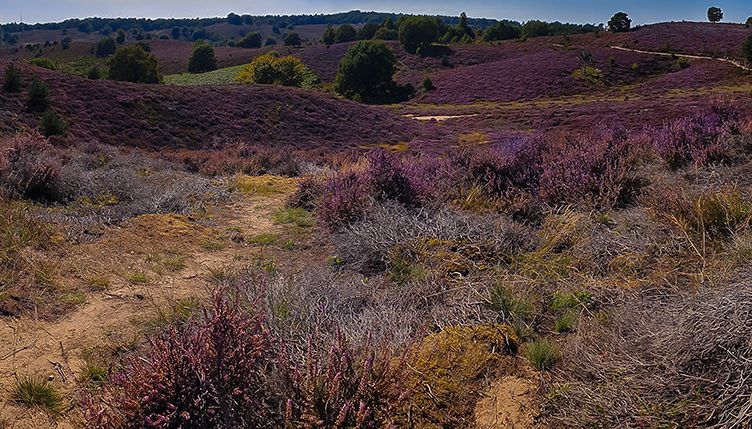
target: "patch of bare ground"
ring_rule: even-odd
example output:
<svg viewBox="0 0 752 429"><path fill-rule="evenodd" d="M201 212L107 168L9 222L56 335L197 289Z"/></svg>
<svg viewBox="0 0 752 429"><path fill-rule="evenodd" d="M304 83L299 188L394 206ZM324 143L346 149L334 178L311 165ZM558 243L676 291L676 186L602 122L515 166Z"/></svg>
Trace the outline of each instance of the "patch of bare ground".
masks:
<svg viewBox="0 0 752 429"><path fill-rule="evenodd" d="M264 183L275 185L270 192L245 191L229 204L213 208L199 218L180 215L144 215L130 220L119 226L105 229L102 236L94 242L74 245L60 262L60 275L71 287L80 301L74 310L57 320L45 320L34 315L3 318L0 323L0 417L7 420L13 428L76 427L76 390L87 362L85 357L93 350L105 350L112 355L133 349L142 341L144 333L175 318L176 307L201 300L210 290L212 279L263 261L273 261L274 267L295 261L289 248L256 245L252 238L260 235L301 242L308 239L308 230L274 220L294 187L295 179L266 178ZM65 399L59 418L52 418L46 411L13 403L12 392L15 382L28 376L41 377L51 381ZM278 253L286 254L283 262Z"/></svg>
<svg viewBox="0 0 752 429"><path fill-rule="evenodd" d="M506 376L492 382L488 390L476 405L474 413L477 429L526 429L536 427L536 420L539 414L539 404L536 399L540 383L535 379L533 374L519 376Z"/></svg>

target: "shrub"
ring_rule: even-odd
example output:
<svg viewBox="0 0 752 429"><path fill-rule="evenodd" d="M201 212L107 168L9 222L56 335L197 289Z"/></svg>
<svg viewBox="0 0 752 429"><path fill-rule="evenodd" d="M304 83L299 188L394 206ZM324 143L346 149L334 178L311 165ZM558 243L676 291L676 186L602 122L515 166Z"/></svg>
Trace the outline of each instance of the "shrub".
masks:
<svg viewBox="0 0 752 429"><path fill-rule="evenodd" d="M67 126L65 122L61 119L57 113L49 109L42 117L40 123L40 130L45 137L64 135L67 130Z"/></svg>
<svg viewBox="0 0 752 429"><path fill-rule="evenodd" d="M194 44L193 50L188 62L188 71L191 73L202 73L218 69L217 68L217 62L214 51L214 48L206 42L201 41Z"/></svg>
<svg viewBox="0 0 752 429"><path fill-rule="evenodd" d="M42 57L37 57L39 58L34 58L30 60L29 59L29 63L33 65L51 70L55 70L56 69L56 65L50 59Z"/></svg>
<svg viewBox="0 0 752 429"><path fill-rule="evenodd" d="M752 64L752 35L750 35L745 41L742 47L742 53L743 57L746 61L748 64Z"/></svg>
<svg viewBox="0 0 752 429"><path fill-rule="evenodd" d="M87 73L87 78L93 80L98 80L102 78L102 76L99 68L95 65L91 67Z"/></svg>
<svg viewBox="0 0 752 429"><path fill-rule="evenodd" d="M357 32L357 40L369 40L373 39L376 33L380 28L379 24L369 23L365 23Z"/></svg>
<svg viewBox="0 0 752 429"><path fill-rule="evenodd" d="M28 108L32 111L36 111L38 112L47 110L50 105L49 88L46 83L43 82L37 78L34 78L29 88L27 104Z"/></svg>
<svg viewBox="0 0 752 429"><path fill-rule="evenodd" d="M390 48L382 42L372 41L361 41L350 47L339 64L335 83L335 88L337 92L349 98L354 98L362 100L369 100L384 97L395 85L393 80L396 64L396 58Z"/></svg>
<svg viewBox="0 0 752 429"><path fill-rule="evenodd" d="M111 59L110 63L109 78L118 81L124 81L140 83L159 83L161 79L158 70L158 60L154 55L145 51L142 46L134 45L119 48Z"/></svg>
<svg viewBox="0 0 752 429"><path fill-rule="evenodd" d="M357 36L357 31L352 25L346 24L338 26L334 33L334 43L343 43L352 41L356 40Z"/></svg>
<svg viewBox="0 0 752 429"><path fill-rule="evenodd" d="M519 27L503 22L498 22L485 30L483 33L483 40L487 42L494 41L515 39L520 37L521 31Z"/></svg>
<svg viewBox="0 0 752 429"><path fill-rule="evenodd" d="M287 32L283 37L283 44L286 46L294 46L298 47L302 45L302 40L298 34L299 33L291 32Z"/></svg>
<svg viewBox="0 0 752 429"><path fill-rule="evenodd" d="M525 348L525 354L527 358L533 366L540 371L550 371L559 359L559 351L557 346L553 343L547 340L537 340L527 344Z"/></svg>
<svg viewBox="0 0 752 429"><path fill-rule="evenodd" d="M279 57L276 53L272 52L255 57L236 77L236 82L247 84L271 84L287 86L303 86L310 87L317 81L316 77L311 70L306 67L298 58L291 56Z"/></svg>
<svg viewBox="0 0 752 429"><path fill-rule="evenodd" d="M325 31L322 36L322 43L323 43L327 46L329 46L335 43L335 31L334 27L330 24L331 25L328 25Z"/></svg>
<svg viewBox="0 0 752 429"><path fill-rule="evenodd" d="M262 40L262 35L258 32L250 33L246 35L246 36L236 43L236 47L247 48L261 48Z"/></svg>
<svg viewBox="0 0 752 429"><path fill-rule="evenodd" d="M731 157L731 135L737 132L738 124L735 112L713 107L709 112L698 113L692 116L673 121L654 134L653 145L658 154L662 157L670 169L675 170L691 164L700 166L712 163L729 161Z"/></svg>
<svg viewBox="0 0 752 429"><path fill-rule="evenodd" d="M141 355L129 359L122 371L113 375L111 385L106 386L110 406L103 406L89 400L85 409L91 428L139 427L143 426L195 428L217 427L221 428L238 427L270 428L279 427L278 400L271 380L278 358L270 334L264 326L264 315L252 313L240 305L241 296L220 286L213 294L211 305L198 316L181 324L172 324L163 334L150 338L148 349Z"/></svg>
<svg viewBox="0 0 752 429"><path fill-rule="evenodd" d="M60 413L63 400L55 387L49 382L39 377L27 377L16 381L12 394L12 397L15 402L24 404L31 407L39 407L54 414Z"/></svg>
<svg viewBox="0 0 752 429"><path fill-rule="evenodd" d="M125 42L126 38L126 34L124 30L123 29L119 29L117 32L117 36L116 36L115 40L117 44L121 45Z"/></svg>
<svg viewBox="0 0 752 429"><path fill-rule="evenodd" d="M264 43L264 46L273 46L277 44L277 40L271 37L267 37Z"/></svg>
<svg viewBox="0 0 752 429"><path fill-rule="evenodd" d="M403 47L408 53L415 54L420 50L425 51L431 47L434 42L436 42L439 36L439 26L436 19L426 16L408 16L402 18L399 23L399 29L398 38Z"/></svg>
<svg viewBox="0 0 752 429"><path fill-rule="evenodd" d="M7 65L4 72L4 76L2 89L6 92L18 92L21 90L22 82L22 78L21 71L12 63Z"/></svg>
<svg viewBox="0 0 752 429"><path fill-rule="evenodd" d="M57 195L57 185L60 175L60 164L51 154L52 148L46 140L37 134L20 134L15 136L4 139L0 156L0 185L5 192L38 200L55 199Z"/></svg>
<svg viewBox="0 0 752 429"><path fill-rule="evenodd" d="M426 91L431 91L436 89L430 77L426 76L423 80L421 85L425 92Z"/></svg>
<svg viewBox="0 0 752 429"><path fill-rule="evenodd" d="M386 348L377 354L373 351L371 343L357 349L347 342L341 333L324 358L318 357L313 350L313 343L309 339L309 350L306 364L299 369L293 369L291 376L292 394L288 400L285 422L293 428L336 427L361 428L394 427L394 418L407 396L402 386L406 368L405 359L394 359Z"/></svg>
<svg viewBox="0 0 752 429"><path fill-rule="evenodd" d="M551 29L549 24L545 22L537 20L532 20L525 22L521 29L521 33L523 38L529 38L545 36L549 36L551 33Z"/></svg>
<svg viewBox="0 0 752 429"><path fill-rule="evenodd" d="M752 27L752 16L749 16L745 22L745 26L748 28Z"/></svg>
<svg viewBox="0 0 752 429"><path fill-rule="evenodd" d="M97 44L95 50L95 54L98 58L105 57L109 56L115 53L117 49L117 44L115 40L111 37L107 37L100 40Z"/></svg>
<svg viewBox="0 0 752 429"><path fill-rule="evenodd" d="M381 27L374 35L373 39L380 40L398 40L399 36L398 30Z"/></svg>
<svg viewBox="0 0 752 429"><path fill-rule="evenodd" d="M636 160L635 149L626 131L619 128L604 128L588 135L572 140L549 142L550 148L543 157L544 170L540 177L540 186L539 193L541 198L554 204L570 203L574 204L582 202L594 208L610 208L628 202L634 195L629 174Z"/></svg>
<svg viewBox="0 0 752 429"><path fill-rule="evenodd" d="M631 20L625 12L618 12L608 21L608 27L609 31L614 32L627 32L631 27Z"/></svg>

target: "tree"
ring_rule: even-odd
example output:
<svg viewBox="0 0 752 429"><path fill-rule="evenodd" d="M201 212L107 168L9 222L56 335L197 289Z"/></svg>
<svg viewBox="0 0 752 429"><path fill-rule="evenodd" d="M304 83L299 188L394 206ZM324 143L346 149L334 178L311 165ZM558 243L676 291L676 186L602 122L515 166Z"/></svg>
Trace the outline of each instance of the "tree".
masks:
<svg viewBox="0 0 752 429"><path fill-rule="evenodd" d="M113 80L143 83L158 83L161 79L158 70L158 61L154 55L145 51L142 46L136 45L120 47L110 60L110 65L109 78Z"/></svg>
<svg viewBox="0 0 752 429"><path fill-rule="evenodd" d="M46 110L50 107L49 90L49 86L37 78L34 78L29 88L29 91L27 105L29 110L41 112Z"/></svg>
<svg viewBox="0 0 752 429"><path fill-rule="evenodd" d="M398 40L399 35L398 31L394 29L389 29L382 26L374 35L373 39L380 40Z"/></svg>
<svg viewBox="0 0 752 429"><path fill-rule="evenodd" d="M617 33L618 32L626 32L630 30L632 21L625 12L616 12L613 16L608 22L608 27L609 31Z"/></svg>
<svg viewBox="0 0 752 429"><path fill-rule="evenodd" d="M380 26L376 24L372 23L367 23L357 31L357 40L368 40L373 39L376 33L380 28Z"/></svg>
<svg viewBox="0 0 752 429"><path fill-rule="evenodd" d="M387 17L381 25L381 28L384 28L390 30L397 30L397 28L393 21L391 17Z"/></svg>
<svg viewBox="0 0 752 429"><path fill-rule="evenodd" d="M87 20L84 20L79 23L78 27L77 27L80 32L89 34L93 29L91 22Z"/></svg>
<svg viewBox="0 0 752 429"><path fill-rule="evenodd" d="M393 52L385 43L378 41L360 41L349 48L339 64L338 71L335 81L335 90L346 97L361 100L369 100L381 97L390 91L394 86L393 76L396 68L396 58Z"/></svg>
<svg viewBox="0 0 752 429"><path fill-rule="evenodd" d="M328 25L325 31L322 36L322 42L327 46L334 44L335 38L335 31L334 27L330 24L331 25Z"/></svg>
<svg viewBox="0 0 752 429"><path fill-rule="evenodd" d="M267 37L265 41L264 46L273 46L277 44L277 42L274 38L270 37Z"/></svg>
<svg viewBox="0 0 752 429"><path fill-rule="evenodd" d="M179 40L181 36L181 29L178 27L173 27L171 30L171 38L175 40Z"/></svg>
<svg viewBox="0 0 752 429"><path fill-rule="evenodd" d="M246 25L252 25L254 21L252 16L247 14L244 14L243 16L242 14L243 22Z"/></svg>
<svg viewBox="0 0 752 429"><path fill-rule="evenodd" d="M205 42L201 41L195 43L193 49L192 54L188 62L188 71L191 73L202 73L218 69L217 68L217 63L213 47Z"/></svg>
<svg viewBox="0 0 752 429"><path fill-rule="evenodd" d="M260 48L262 44L262 35L258 31L254 33L249 33L242 39L236 43L236 46L243 48L249 49L256 48Z"/></svg>
<svg viewBox="0 0 752 429"><path fill-rule="evenodd" d="M431 91L436 89L430 77L426 76L423 80L422 82L422 86L425 92L430 91Z"/></svg>
<svg viewBox="0 0 752 429"><path fill-rule="evenodd" d="M713 6L708 9L707 14L708 19L711 23L715 23L720 22L723 18L723 12L721 8Z"/></svg>
<svg viewBox="0 0 752 429"><path fill-rule="evenodd" d="M357 30L351 25L347 24L343 24L338 27L335 31L334 43L343 43L352 41L356 40L357 36Z"/></svg>
<svg viewBox="0 0 752 429"><path fill-rule="evenodd" d="M545 22L537 20L530 20L525 23L522 27L521 31L523 38L530 38L534 37L547 36L551 34L551 30L549 24Z"/></svg>
<svg viewBox="0 0 752 429"><path fill-rule="evenodd" d="M4 78L2 88L4 92L20 92L22 84L22 80L21 71L12 63L5 67Z"/></svg>
<svg viewBox="0 0 752 429"><path fill-rule="evenodd" d="M66 37L61 40L61 48L64 50L66 50L70 48L70 43L71 45L72 40L70 37Z"/></svg>
<svg viewBox="0 0 752 429"><path fill-rule="evenodd" d="M60 117L57 113L51 110L47 110L42 117L40 123L39 128L41 132L45 137L49 137L55 135L64 135L67 131L67 125Z"/></svg>
<svg viewBox="0 0 752 429"><path fill-rule="evenodd" d="M752 65L752 35L750 35L746 40L742 48L742 53L744 58L747 62L748 64Z"/></svg>
<svg viewBox="0 0 752 429"><path fill-rule="evenodd" d="M111 37L107 37L100 40L97 44L95 50L96 57L100 58L109 56L115 53L117 49L117 44L115 40Z"/></svg>
<svg viewBox="0 0 752 429"><path fill-rule="evenodd" d="M118 42L116 43L121 45L125 42L126 38L126 34L125 32L122 28L117 31L117 35L115 41Z"/></svg>
<svg viewBox="0 0 752 429"><path fill-rule="evenodd" d="M745 23L746 27L748 28L752 27L752 16L750 17L748 17Z"/></svg>
<svg viewBox="0 0 752 429"><path fill-rule="evenodd" d="M414 54L421 50L425 50L431 47L434 42L439 38L439 27L435 19L425 16L408 16L402 18L400 21L398 38L404 49L409 53Z"/></svg>
<svg viewBox="0 0 752 429"><path fill-rule="evenodd" d="M463 30L465 34L469 36L470 38L475 39L475 35L472 29L468 26L467 16L465 12L462 12L460 16L460 21L459 28Z"/></svg>
<svg viewBox="0 0 752 429"><path fill-rule="evenodd" d="M483 34L483 40L487 42L494 41L515 39L520 37L521 31L519 27L503 22L498 22L485 30Z"/></svg>
<svg viewBox="0 0 752 429"><path fill-rule="evenodd" d="M299 33L291 32L287 32L283 37L283 42L285 46L298 46L298 47L302 45L302 40L298 34Z"/></svg>
<svg viewBox="0 0 752 429"><path fill-rule="evenodd" d="M272 52L255 57L237 76L236 79L239 83L250 84L271 84L287 86L301 86L314 80L314 75L299 59L292 56L279 57L276 52Z"/></svg>
<svg viewBox="0 0 752 429"><path fill-rule="evenodd" d="M233 13L229 13L227 16L227 20L229 24L234 25L242 25L243 23L243 19L240 15Z"/></svg>

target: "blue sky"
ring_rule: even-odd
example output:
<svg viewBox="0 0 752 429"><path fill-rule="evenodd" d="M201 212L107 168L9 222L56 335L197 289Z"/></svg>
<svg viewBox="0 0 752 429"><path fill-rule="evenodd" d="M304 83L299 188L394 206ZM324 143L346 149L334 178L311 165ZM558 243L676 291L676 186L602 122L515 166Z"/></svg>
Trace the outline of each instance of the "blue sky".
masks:
<svg viewBox="0 0 752 429"><path fill-rule="evenodd" d="M238 13L267 14L329 13L357 9L365 11L382 11L455 15L465 10L469 16L512 19L522 21L530 19L556 20L582 23L587 22L598 23L605 22L616 11L622 10L627 12L636 24L675 20L705 20L707 7L714 5L724 9L726 22L740 22L752 15L752 0L724 0L713 3L695 0L483 0L468 0L460 2L452 0L308 0L260 1L256 0L0 0L0 22L18 21L22 15L24 22L41 22L58 21L66 18L94 16L113 17L119 16L158 17L196 17L223 16L232 11Z"/></svg>

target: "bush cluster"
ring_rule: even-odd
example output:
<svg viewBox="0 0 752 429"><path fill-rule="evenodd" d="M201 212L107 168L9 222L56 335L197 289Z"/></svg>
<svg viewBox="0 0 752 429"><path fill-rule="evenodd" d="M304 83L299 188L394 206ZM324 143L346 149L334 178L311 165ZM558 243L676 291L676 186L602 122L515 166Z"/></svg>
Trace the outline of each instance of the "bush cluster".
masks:
<svg viewBox="0 0 752 429"><path fill-rule="evenodd" d="M287 86L310 87L315 84L317 79L313 72L302 63L298 58L291 56L285 56L281 57L275 52L270 52L256 57L236 76L236 80L240 83L247 84L270 84Z"/></svg>

